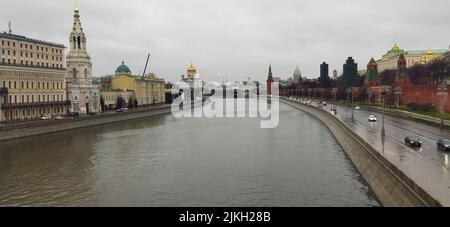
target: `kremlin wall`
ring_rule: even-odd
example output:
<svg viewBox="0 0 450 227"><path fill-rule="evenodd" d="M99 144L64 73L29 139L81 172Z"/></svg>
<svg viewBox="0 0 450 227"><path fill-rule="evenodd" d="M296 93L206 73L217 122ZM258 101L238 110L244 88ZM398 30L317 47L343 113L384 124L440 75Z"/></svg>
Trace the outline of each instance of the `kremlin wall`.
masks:
<svg viewBox="0 0 450 227"><path fill-rule="evenodd" d="M361 71L357 71L357 64L350 58L344 66L343 74L338 78L331 78L327 75L322 75L322 71L327 74L328 70L321 69L321 77L310 81L306 84L306 79L300 79L297 84L286 85L280 84L280 96L290 96L294 95L327 99L350 100L351 93L355 102L368 101L381 103L382 99L381 90L386 92L385 100L388 105L395 105L398 96L400 105L426 110L434 109L438 112L441 105L441 96L437 94L439 87L445 87L444 94L450 91L450 48L446 50L410 51L404 51L396 44L379 60L371 59L367 66L367 70ZM419 84L411 80L410 73L414 67L427 67L431 64L435 64L437 61L441 66L437 72L431 71L418 75L424 83ZM450 102L447 102L447 97L442 95L445 112L450 112ZM322 86L321 82L321 78L326 78L331 81L332 86ZM387 77L388 73L383 72L389 71L396 76L390 80L382 77ZM349 72L347 68L353 68L353 72ZM350 75L354 75L352 79L348 79ZM429 74L438 74L434 76ZM351 67L347 66L352 63ZM395 60L395 64L391 63Z"/></svg>

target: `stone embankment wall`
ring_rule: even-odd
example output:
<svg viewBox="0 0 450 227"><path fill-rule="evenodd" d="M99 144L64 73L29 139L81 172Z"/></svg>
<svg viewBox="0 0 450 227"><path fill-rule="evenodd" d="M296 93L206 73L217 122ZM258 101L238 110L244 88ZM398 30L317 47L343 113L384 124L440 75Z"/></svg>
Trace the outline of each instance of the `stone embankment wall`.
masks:
<svg viewBox="0 0 450 227"><path fill-rule="evenodd" d="M390 162L371 146L339 120L329 113L314 107L283 100L286 103L317 118L327 126L352 162L366 181L382 204L389 207L418 207L425 206L438 207L442 206L441 204L406 175L398 168Z"/></svg>

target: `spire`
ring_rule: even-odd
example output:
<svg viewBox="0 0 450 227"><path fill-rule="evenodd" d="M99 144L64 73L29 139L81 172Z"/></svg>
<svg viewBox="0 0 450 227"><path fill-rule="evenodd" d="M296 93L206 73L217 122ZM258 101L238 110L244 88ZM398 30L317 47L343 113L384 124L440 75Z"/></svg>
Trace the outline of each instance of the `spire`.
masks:
<svg viewBox="0 0 450 227"><path fill-rule="evenodd" d="M270 62L269 67L269 76L272 77L272 67Z"/></svg>
<svg viewBox="0 0 450 227"><path fill-rule="evenodd" d="M78 0L75 0L74 9L74 13L77 14L78 14L79 10L78 7Z"/></svg>
<svg viewBox="0 0 450 227"><path fill-rule="evenodd" d="M12 25L11 21L8 22L9 34L12 34Z"/></svg>

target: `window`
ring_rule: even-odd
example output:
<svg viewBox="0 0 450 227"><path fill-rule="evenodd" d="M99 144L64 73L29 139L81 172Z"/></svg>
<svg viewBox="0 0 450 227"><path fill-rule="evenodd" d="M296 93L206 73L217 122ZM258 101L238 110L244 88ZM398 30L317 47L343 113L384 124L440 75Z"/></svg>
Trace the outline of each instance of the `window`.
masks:
<svg viewBox="0 0 450 227"><path fill-rule="evenodd" d="M6 81L3 81L3 87L6 87Z"/></svg>

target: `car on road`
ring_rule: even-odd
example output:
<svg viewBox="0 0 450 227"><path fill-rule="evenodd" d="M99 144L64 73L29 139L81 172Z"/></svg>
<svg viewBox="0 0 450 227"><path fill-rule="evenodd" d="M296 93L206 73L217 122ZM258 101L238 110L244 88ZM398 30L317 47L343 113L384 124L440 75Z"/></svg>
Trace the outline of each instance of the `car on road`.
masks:
<svg viewBox="0 0 450 227"><path fill-rule="evenodd" d="M357 107L356 105L355 110L361 110L361 109L358 105Z"/></svg>
<svg viewBox="0 0 450 227"><path fill-rule="evenodd" d="M79 117L81 115L77 112L72 112L68 114L68 117L73 118Z"/></svg>
<svg viewBox="0 0 450 227"><path fill-rule="evenodd" d="M128 108L121 108L119 109L118 109L115 111L119 113L126 112L128 111Z"/></svg>
<svg viewBox="0 0 450 227"><path fill-rule="evenodd" d="M55 116L54 119L57 120L64 120L64 117L60 116Z"/></svg>
<svg viewBox="0 0 450 227"><path fill-rule="evenodd" d="M322 102L323 107L324 106L327 106L327 103L326 102Z"/></svg>
<svg viewBox="0 0 450 227"><path fill-rule="evenodd" d="M377 119L374 115L370 115L368 119L369 122L377 122Z"/></svg>
<svg viewBox="0 0 450 227"><path fill-rule="evenodd" d="M98 114L95 112L89 112L88 115L90 116L94 116Z"/></svg>
<svg viewBox="0 0 450 227"><path fill-rule="evenodd" d="M43 115L42 117L41 115L41 120L49 120L53 118L49 115Z"/></svg>
<svg viewBox="0 0 450 227"><path fill-rule="evenodd" d="M422 143L419 138L406 137L405 139L405 143L407 146L414 147L421 147L422 145Z"/></svg>
<svg viewBox="0 0 450 227"><path fill-rule="evenodd" d="M437 143L437 148L442 151L450 151L450 140L448 139L439 139Z"/></svg>

